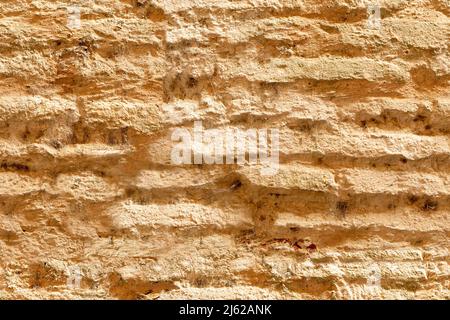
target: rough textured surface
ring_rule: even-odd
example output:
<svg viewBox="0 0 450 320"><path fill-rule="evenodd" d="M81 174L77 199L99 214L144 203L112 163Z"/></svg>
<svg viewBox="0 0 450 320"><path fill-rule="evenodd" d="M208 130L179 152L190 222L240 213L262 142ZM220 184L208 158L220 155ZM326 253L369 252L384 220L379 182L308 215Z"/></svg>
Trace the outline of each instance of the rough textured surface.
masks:
<svg viewBox="0 0 450 320"><path fill-rule="evenodd" d="M450 2L446 0L392 0L381 2L382 29L368 29L366 4L355 0L109 0L64 1L60 0L1 0L0 9L0 299L116 298L121 299L227 298L323 299L450 298L449 236L450 228L450 62L448 49ZM275 177L261 176L255 167L232 165L170 165L171 129L185 127L191 130L194 120L201 120L206 128L280 128L280 171ZM67 28L67 5L81 6L81 29ZM370 268L375 264L381 271L381 284L375 289L367 286ZM82 274L79 288L66 285L74 267Z"/></svg>

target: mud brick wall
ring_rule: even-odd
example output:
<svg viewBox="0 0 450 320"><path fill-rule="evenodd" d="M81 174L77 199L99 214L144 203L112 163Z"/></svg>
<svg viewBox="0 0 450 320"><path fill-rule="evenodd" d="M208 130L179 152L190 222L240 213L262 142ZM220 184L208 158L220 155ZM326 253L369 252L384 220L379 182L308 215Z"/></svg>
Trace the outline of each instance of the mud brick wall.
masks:
<svg viewBox="0 0 450 320"><path fill-rule="evenodd" d="M380 25L371 25L367 2L352 0L66 0L1 0L0 7L0 299L67 299L71 298L156 299L187 298L368 299L450 298L449 238L450 180L449 0L392 0L379 2ZM279 171L275 176L263 176L257 167L248 165L173 165L170 160L172 131L177 128L192 130L195 119L206 128L279 129ZM76 13L67 6L79 8L80 18L77 26Z"/></svg>

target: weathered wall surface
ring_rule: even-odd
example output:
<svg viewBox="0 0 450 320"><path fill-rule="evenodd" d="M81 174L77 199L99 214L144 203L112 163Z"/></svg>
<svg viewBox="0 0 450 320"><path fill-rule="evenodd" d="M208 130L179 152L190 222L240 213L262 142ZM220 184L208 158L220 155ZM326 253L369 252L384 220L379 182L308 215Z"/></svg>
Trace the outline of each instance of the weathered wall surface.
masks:
<svg viewBox="0 0 450 320"><path fill-rule="evenodd" d="M449 237L450 183L449 0L394 0L381 2L381 28L368 28L366 5L360 1L342 0L148 0L63 1L59 0L1 0L0 9L0 299L119 298L158 299L181 298L400 298L450 298ZM194 120L202 120L204 128L276 128L280 130L280 170L276 176L262 176L256 167L232 165L171 165L171 130L184 127L192 130ZM68 4L81 7L81 28L67 28Z"/></svg>

